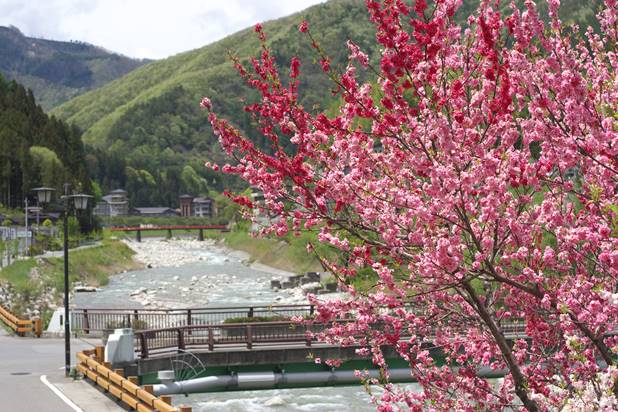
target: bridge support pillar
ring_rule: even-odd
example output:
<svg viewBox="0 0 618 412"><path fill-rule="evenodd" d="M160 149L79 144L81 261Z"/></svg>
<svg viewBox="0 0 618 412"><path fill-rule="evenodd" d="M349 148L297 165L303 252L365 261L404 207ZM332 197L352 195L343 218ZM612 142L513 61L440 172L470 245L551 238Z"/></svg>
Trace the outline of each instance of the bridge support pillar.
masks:
<svg viewBox="0 0 618 412"><path fill-rule="evenodd" d="M138 230L136 232L136 240L137 242L141 242L141 232L142 231Z"/></svg>
<svg viewBox="0 0 618 412"><path fill-rule="evenodd" d="M198 241L204 241L204 236L203 229L199 229L198 237Z"/></svg>
<svg viewBox="0 0 618 412"><path fill-rule="evenodd" d="M171 239L172 237L172 230L170 229L168 229L167 236L168 239Z"/></svg>

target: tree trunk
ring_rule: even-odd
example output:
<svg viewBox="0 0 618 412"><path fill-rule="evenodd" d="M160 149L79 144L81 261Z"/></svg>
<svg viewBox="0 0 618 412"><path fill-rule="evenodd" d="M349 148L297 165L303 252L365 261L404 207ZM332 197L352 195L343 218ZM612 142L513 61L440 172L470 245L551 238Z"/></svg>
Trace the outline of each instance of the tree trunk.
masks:
<svg viewBox="0 0 618 412"><path fill-rule="evenodd" d="M503 334L470 284L467 280L463 285L467 293L474 303L475 309L489 329L499 348L512 376L515 387L515 392L522 402L524 407L531 412L536 412L539 410L535 401L529 397L526 388L526 379L522 373L520 368L512 353L511 349Z"/></svg>

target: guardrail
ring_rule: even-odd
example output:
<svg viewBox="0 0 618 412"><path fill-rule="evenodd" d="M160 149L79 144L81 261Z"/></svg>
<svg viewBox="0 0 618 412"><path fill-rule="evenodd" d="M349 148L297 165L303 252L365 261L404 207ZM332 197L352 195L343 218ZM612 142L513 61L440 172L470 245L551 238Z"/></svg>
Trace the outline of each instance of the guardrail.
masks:
<svg viewBox="0 0 618 412"><path fill-rule="evenodd" d="M309 316L313 314L315 309L313 305L273 305L265 306L194 308L162 310L156 309L94 309L80 308L71 310L71 324L74 331L80 331L86 334L97 332L110 331L117 328L152 329L199 325L214 325L219 324L230 318L277 317Z"/></svg>
<svg viewBox="0 0 618 412"><path fill-rule="evenodd" d="M41 319L29 320L20 319L14 314L5 308L0 305L0 320L6 324L10 328L20 336L23 336L27 333L33 333L36 337L40 337L42 333L42 324Z"/></svg>
<svg viewBox="0 0 618 412"><path fill-rule="evenodd" d="M156 397L153 393L152 386L148 385L142 388L137 384L138 377L134 377L124 378L122 369L111 370L111 365L103 361L104 347L97 347L96 349L77 353L78 364L77 365L77 370L90 380L121 401L130 408L139 412L191 412L193 408L185 406L175 407L171 405L171 396L166 396Z"/></svg>

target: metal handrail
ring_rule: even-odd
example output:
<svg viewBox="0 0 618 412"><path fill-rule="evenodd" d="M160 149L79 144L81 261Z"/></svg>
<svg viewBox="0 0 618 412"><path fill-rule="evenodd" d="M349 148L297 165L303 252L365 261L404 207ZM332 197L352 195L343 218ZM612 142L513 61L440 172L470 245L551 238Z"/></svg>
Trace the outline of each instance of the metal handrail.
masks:
<svg viewBox="0 0 618 412"><path fill-rule="evenodd" d="M269 344L269 345L298 343L308 346L317 341L314 334L325 330L336 324L354 322L354 319L343 319L327 323L298 323L290 321L242 323L234 323L214 325L192 325L167 328L141 330L135 331L135 347L141 358L148 358L153 351L159 353L187 349L188 347L197 348L203 347L210 351L214 351L217 347L232 346L243 346L250 349L259 344ZM513 323L503 326L504 332L510 334L520 334L525 331L526 324L522 323Z"/></svg>
<svg viewBox="0 0 618 412"><path fill-rule="evenodd" d="M96 331L104 331L122 327L132 327L136 329L150 329L172 327L197 324L219 324L227 319L236 317L281 316L289 317L313 315L315 311L315 305L304 305L293 304L289 305L263 305L173 309L95 309L83 308L73 309L71 313L71 325L75 331L82 331L87 334Z"/></svg>

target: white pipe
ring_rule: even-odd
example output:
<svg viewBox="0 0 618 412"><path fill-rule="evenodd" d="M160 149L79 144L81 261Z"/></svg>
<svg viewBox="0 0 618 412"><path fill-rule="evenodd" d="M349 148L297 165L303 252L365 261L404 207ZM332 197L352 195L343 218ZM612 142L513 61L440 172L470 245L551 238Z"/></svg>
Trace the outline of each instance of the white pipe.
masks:
<svg viewBox="0 0 618 412"><path fill-rule="evenodd" d="M156 396L188 393L196 393L209 391L224 390L230 387L237 386L237 380L235 376L225 375L220 376L211 376L205 377L182 381L173 382L162 384L154 385L154 389Z"/></svg>
<svg viewBox="0 0 618 412"><path fill-rule="evenodd" d="M181 381L158 384L153 386L155 395L166 395L235 390L271 389L282 386L295 385L329 385L360 384L360 380L353 370L334 370L332 371L284 373L267 372L241 373L234 375L211 376ZM389 380L394 383L412 381L410 369L406 368L389 369ZM482 367L478 372L478 376L488 378L495 378L504 376L507 370L493 370L487 367ZM368 378L379 378L380 374L378 370L368 370Z"/></svg>

